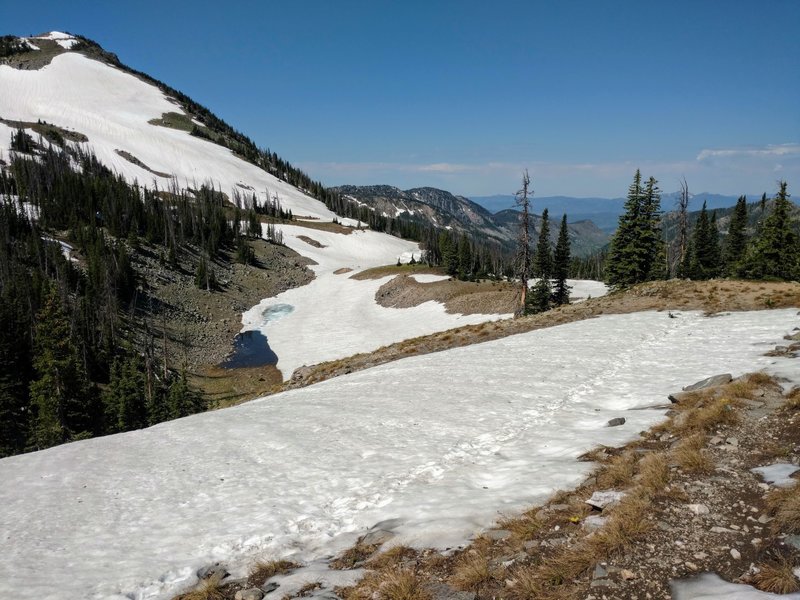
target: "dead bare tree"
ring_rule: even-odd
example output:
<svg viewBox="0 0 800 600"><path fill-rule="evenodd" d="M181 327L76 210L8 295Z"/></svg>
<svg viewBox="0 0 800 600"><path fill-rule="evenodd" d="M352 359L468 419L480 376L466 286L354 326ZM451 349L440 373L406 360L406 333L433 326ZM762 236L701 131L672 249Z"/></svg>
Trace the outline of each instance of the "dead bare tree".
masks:
<svg viewBox="0 0 800 600"><path fill-rule="evenodd" d="M680 266L684 261L687 249L688 235L688 219L689 189L685 177L680 181L680 193L677 204L678 204L678 251L671 267L671 274L675 274Z"/></svg>
<svg viewBox="0 0 800 600"><path fill-rule="evenodd" d="M529 189L530 179L527 169L523 172L523 188L516 193L516 205L521 208L517 253L517 268L520 280L520 295L519 304L515 312L515 318L524 315L526 310L528 290L528 281L530 273L531 263L530 232L530 208Z"/></svg>

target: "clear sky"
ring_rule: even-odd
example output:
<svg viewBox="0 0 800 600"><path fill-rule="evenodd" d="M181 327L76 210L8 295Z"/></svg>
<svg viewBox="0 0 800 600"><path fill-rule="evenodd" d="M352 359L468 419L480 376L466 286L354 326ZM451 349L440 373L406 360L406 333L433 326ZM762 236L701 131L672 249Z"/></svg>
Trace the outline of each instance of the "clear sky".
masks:
<svg viewBox="0 0 800 600"><path fill-rule="evenodd" d="M680 177L685 175L691 190L729 194L773 192L779 179L788 180L791 194L800 199L800 0L542 1L454 1L306 0L218 2L40 0L34 3L0 0L0 33L23 35L59 30L86 35L118 55L122 61L181 90L254 139L328 184L390 184L405 188L430 185L468 196L512 193L518 189L522 168L529 168L537 195L624 196L635 169L658 178L664 191L675 191Z"/></svg>

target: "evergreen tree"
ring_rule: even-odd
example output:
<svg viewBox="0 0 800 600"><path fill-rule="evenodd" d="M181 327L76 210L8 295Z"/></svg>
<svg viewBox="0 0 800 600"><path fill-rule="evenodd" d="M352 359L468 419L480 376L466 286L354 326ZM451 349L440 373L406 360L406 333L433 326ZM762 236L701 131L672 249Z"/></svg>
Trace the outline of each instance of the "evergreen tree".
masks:
<svg viewBox="0 0 800 600"><path fill-rule="evenodd" d="M759 279L772 278L787 279L796 279L800 273L798 269L798 239L790 220L790 211L791 205L787 191L787 185L786 181L781 181L772 212L765 220L753 243L746 259L746 273L748 277Z"/></svg>
<svg viewBox="0 0 800 600"><path fill-rule="evenodd" d="M660 278L666 276L666 262L664 245L660 233L660 191L654 178L650 177L646 185L642 185L640 170L637 170L629 190L625 206L625 212L620 216L618 228L612 239L605 272L607 283L613 288L622 288L654 278Z"/></svg>
<svg viewBox="0 0 800 600"><path fill-rule="evenodd" d="M205 410L206 405L202 395L191 389L188 384L185 371L183 371L179 377L170 384L167 400L170 418L178 418L190 415Z"/></svg>
<svg viewBox="0 0 800 600"><path fill-rule="evenodd" d="M553 266L553 260L550 241L549 213L546 207L542 213L542 221L533 262L533 267L532 274L536 277L549 280L552 276Z"/></svg>
<svg viewBox="0 0 800 600"><path fill-rule="evenodd" d="M103 394L106 416L106 431L111 432L127 431L142 428L148 425L148 418L145 400L145 382L140 359L134 355L127 359L116 359L112 365L110 382Z"/></svg>
<svg viewBox="0 0 800 600"><path fill-rule="evenodd" d="M687 275L692 279L701 280L710 279L719 275L720 265L720 257L717 228L715 215L710 220L706 208L706 203L704 202L694 230L691 242L691 249Z"/></svg>
<svg viewBox="0 0 800 600"><path fill-rule="evenodd" d="M737 201L736 207L732 213L724 248L724 273L728 276L735 276L739 274L741 269L741 264L745 256L747 245L746 227L747 225L747 204L745 196L740 196Z"/></svg>
<svg viewBox="0 0 800 600"><path fill-rule="evenodd" d="M462 280L469 280L472 276L473 267L472 250L469 240L465 234L462 234L458 247L458 277Z"/></svg>
<svg viewBox="0 0 800 600"><path fill-rule="evenodd" d="M553 277L555 281L553 296L553 301L555 305L560 306L569 303L569 292L570 288L567 284L567 279L569 274L570 262L570 244L567 225L567 217L565 213L562 218L559 234L554 254L553 267Z"/></svg>
<svg viewBox="0 0 800 600"><path fill-rule="evenodd" d="M69 320L61 305L61 300L55 286L51 286L43 307L38 313L34 339L34 367L37 375L30 385L31 400L34 412L30 443L33 448L41 449L65 442L77 436L84 436L90 432L92 420L89 413L87 378L71 335Z"/></svg>

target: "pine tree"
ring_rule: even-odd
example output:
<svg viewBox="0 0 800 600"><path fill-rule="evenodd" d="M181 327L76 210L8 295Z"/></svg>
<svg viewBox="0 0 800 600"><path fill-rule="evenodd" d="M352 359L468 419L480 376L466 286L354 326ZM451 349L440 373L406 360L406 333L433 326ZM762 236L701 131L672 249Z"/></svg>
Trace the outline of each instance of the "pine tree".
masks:
<svg viewBox="0 0 800 600"><path fill-rule="evenodd" d="M747 245L746 227L747 225L747 204L745 196L740 196L737 201L736 207L732 213L724 248L724 273L728 276L735 276L740 274L741 264L745 256Z"/></svg>
<svg viewBox="0 0 800 600"><path fill-rule="evenodd" d="M654 178L650 177L646 185L642 186L640 170L637 170L629 190L624 213L620 216L618 228L612 239L606 266L606 282L613 288L622 288L651 279L666 277L666 258L664 245L660 233L660 191Z"/></svg>
<svg viewBox="0 0 800 600"><path fill-rule="evenodd" d="M34 413L30 443L33 448L41 449L65 442L74 437L86 435L91 429L92 418L89 413L87 377L71 335L69 321L62 307L60 297L55 286L51 286L43 307L37 315L34 339L34 366L37 376L30 384L30 394Z"/></svg>
<svg viewBox="0 0 800 600"><path fill-rule="evenodd" d="M748 277L759 279L769 278L794 279L799 276L798 261L800 254L798 247L798 239L790 220L790 211L791 205L787 191L787 184L784 180L779 185L779 191L776 196L773 211L765 220L753 243L746 259L746 273Z"/></svg>
<svg viewBox="0 0 800 600"><path fill-rule="evenodd" d="M720 263L720 258L717 227L715 215L709 219L706 207L706 203L704 202L692 236L690 258L687 275L692 279L701 280L710 279L719 275Z"/></svg>
<svg viewBox="0 0 800 600"><path fill-rule="evenodd" d="M542 213L542 221L533 262L533 269L532 274L536 277L547 279L552 278L553 264L553 259L550 242L549 212L546 207Z"/></svg>
<svg viewBox="0 0 800 600"><path fill-rule="evenodd" d="M471 279L473 267L472 250L469 240L465 234L462 234L458 246L458 277L462 280L466 280Z"/></svg>
<svg viewBox="0 0 800 600"><path fill-rule="evenodd" d="M569 303L569 292L570 288L567 284L567 278L569 273L570 259L570 244L567 225L567 217L565 213L562 218L559 234L554 254L553 267L553 277L555 281L553 296L553 301L555 305L560 306Z"/></svg>
<svg viewBox="0 0 800 600"><path fill-rule="evenodd" d="M190 415L205 410L206 406L203 396L189 387L185 371L170 384L167 400L170 418L178 418Z"/></svg>
<svg viewBox="0 0 800 600"><path fill-rule="evenodd" d="M148 426L148 418L145 400L145 380L140 359L134 355L127 359L116 359L112 366L110 382L103 394L103 402L105 406L107 432L127 431Z"/></svg>

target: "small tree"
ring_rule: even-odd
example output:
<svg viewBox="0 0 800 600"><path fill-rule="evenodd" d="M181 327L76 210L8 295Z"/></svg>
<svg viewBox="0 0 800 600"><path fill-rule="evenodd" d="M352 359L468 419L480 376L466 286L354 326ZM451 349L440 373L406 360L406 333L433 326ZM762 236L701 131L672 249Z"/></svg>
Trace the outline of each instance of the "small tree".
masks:
<svg viewBox="0 0 800 600"><path fill-rule="evenodd" d="M798 241L790 220L790 209L791 205L787 191L787 185L786 181L781 181L772 212L765 220L754 242L746 260L747 264L746 271L749 277L760 279L769 278L794 279L798 277Z"/></svg>
<svg viewBox="0 0 800 600"><path fill-rule="evenodd" d="M746 233L747 219L747 204L745 196L739 196L736 206L732 214L724 247L724 273L728 276L736 276L740 273L747 247L747 237Z"/></svg>
<svg viewBox="0 0 800 600"><path fill-rule="evenodd" d="M704 202L693 233L691 245L691 250L687 275L693 279L701 280L716 277L720 270L720 257L718 235L715 216L709 219L706 207L706 203Z"/></svg>
<svg viewBox="0 0 800 600"><path fill-rule="evenodd" d="M569 303L569 292L570 288L567 284L567 278L569 273L570 257L570 244L567 225L567 217L565 213L562 217L557 244L554 252L553 269L553 277L555 281L553 297L553 301L557 307Z"/></svg>

